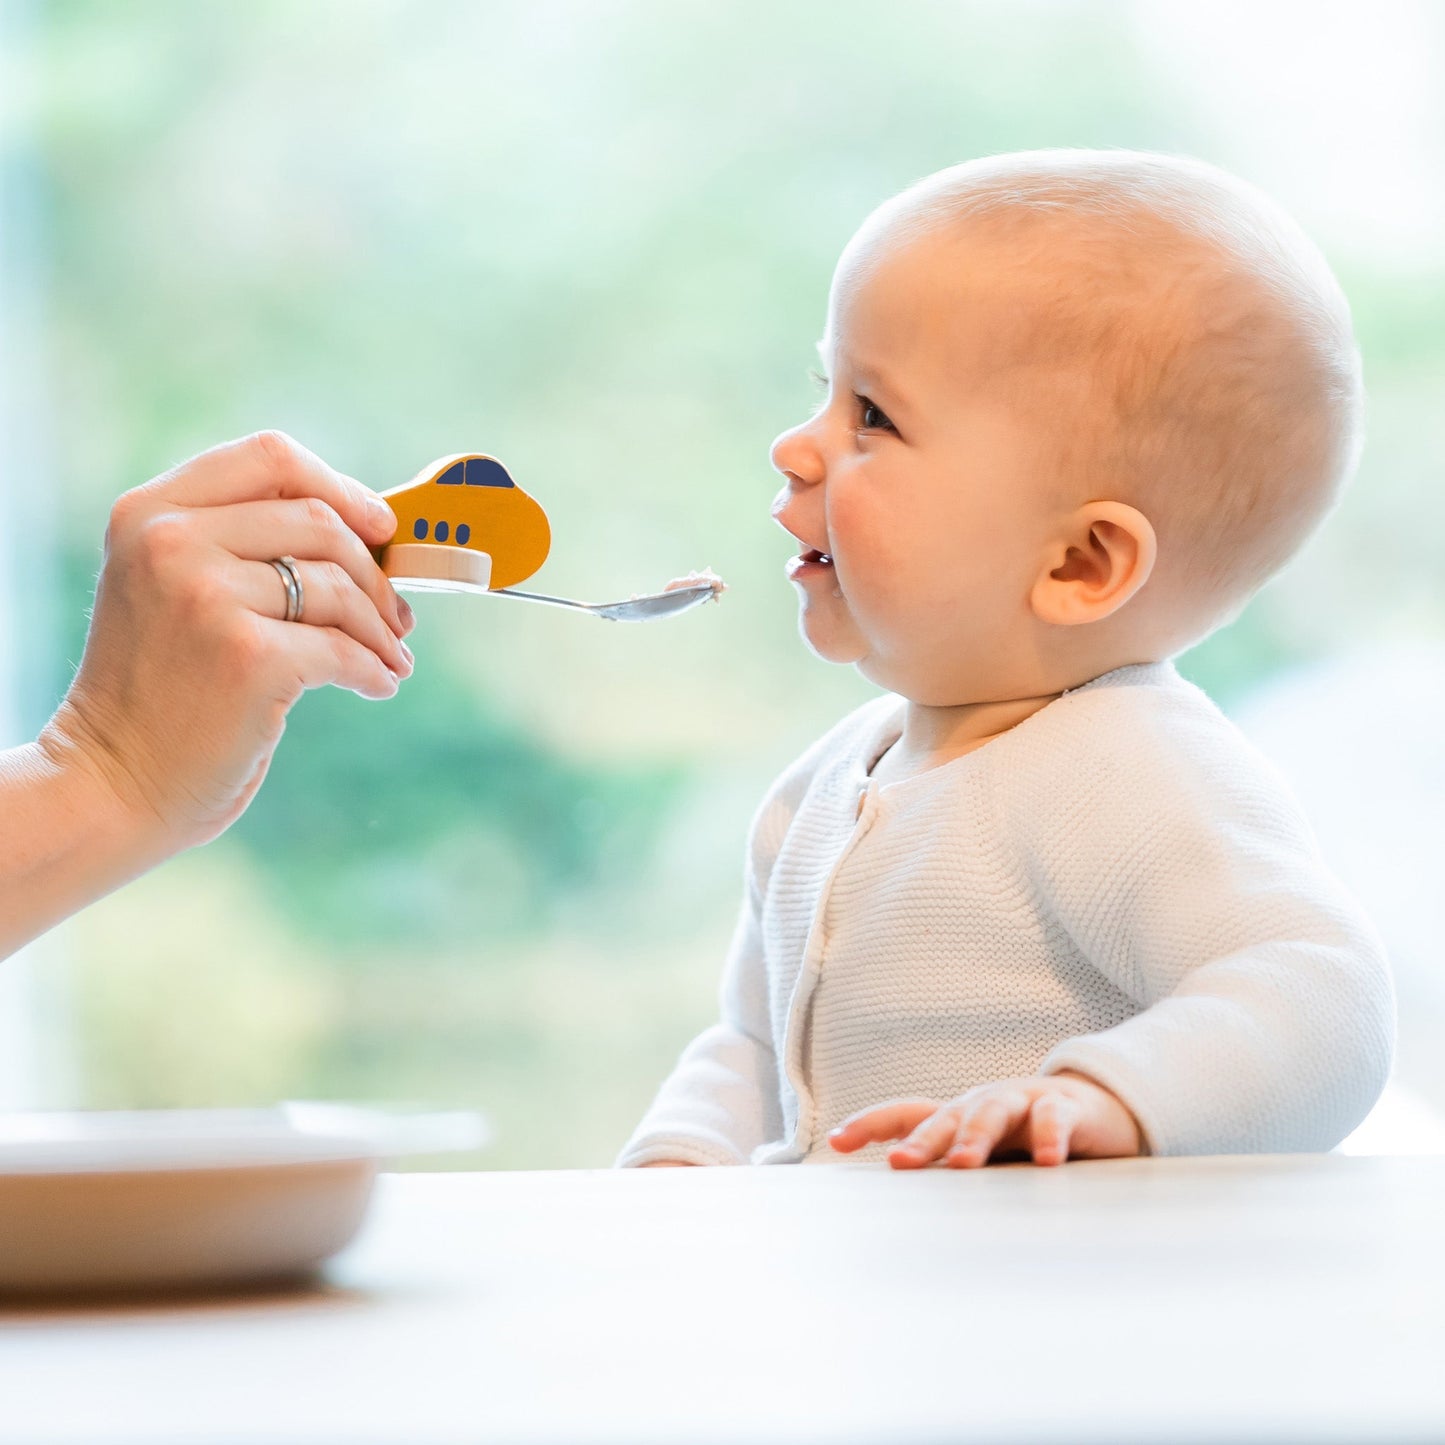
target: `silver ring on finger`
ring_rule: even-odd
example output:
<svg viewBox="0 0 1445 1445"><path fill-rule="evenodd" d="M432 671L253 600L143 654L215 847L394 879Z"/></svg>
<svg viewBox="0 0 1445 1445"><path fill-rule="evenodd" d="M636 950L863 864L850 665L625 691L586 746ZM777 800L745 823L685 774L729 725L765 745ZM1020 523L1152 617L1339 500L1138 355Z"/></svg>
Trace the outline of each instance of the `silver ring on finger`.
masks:
<svg viewBox="0 0 1445 1445"><path fill-rule="evenodd" d="M304 604L304 590L297 564L294 558L288 555L270 559L270 564L276 571L284 584L286 595L286 608L284 618L285 622L301 622L303 618Z"/></svg>

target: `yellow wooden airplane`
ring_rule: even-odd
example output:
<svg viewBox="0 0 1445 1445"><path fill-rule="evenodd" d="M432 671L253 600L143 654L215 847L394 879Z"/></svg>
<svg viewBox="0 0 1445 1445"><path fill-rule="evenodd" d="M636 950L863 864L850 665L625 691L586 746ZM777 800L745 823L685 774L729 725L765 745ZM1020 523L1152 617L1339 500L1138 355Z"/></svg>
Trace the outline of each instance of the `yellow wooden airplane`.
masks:
<svg viewBox="0 0 1445 1445"><path fill-rule="evenodd" d="M433 461L408 482L383 494L399 521L393 541L377 553L382 570L392 579L425 588L428 583L491 590L511 587L533 575L548 557L552 533L542 505L517 486L499 460L483 454L458 454Z"/></svg>

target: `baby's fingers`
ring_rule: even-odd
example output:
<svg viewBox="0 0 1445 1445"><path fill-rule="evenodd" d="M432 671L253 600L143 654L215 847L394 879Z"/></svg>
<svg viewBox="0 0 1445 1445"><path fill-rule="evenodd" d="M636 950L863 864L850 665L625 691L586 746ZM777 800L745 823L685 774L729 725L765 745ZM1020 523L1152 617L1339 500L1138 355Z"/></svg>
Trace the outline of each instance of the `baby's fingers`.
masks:
<svg viewBox="0 0 1445 1445"><path fill-rule="evenodd" d="M894 1169L921 1168L942 1157L954 1139L958 1121L958 1115L955 1106L944 1106L918 1125L904 1141L889 1151L888 1160Z"/></svg>
<svg viewBox="0 0 1445 1445"><path fill-rule="evenodd" d="M988 1092L966 1107L960 1116L955 1116L957 1127L945 1161L950 1167L971 1168L986 1164L994 1150L1023 1123L1029 1111L1029 1098L1022 1090L1011 1089L1006 1092Z"/></svg>
<svg viewBox="0 0 1445 1445"><path fill-rule="evenodd" d="M1046 1093L1035 1100L1029 1115L1029 1128L1032 1156L1035 1164L1051 1166L1061 1164L1069 1158L1071 1137L1080 1117L1080 1106L1073 1098L1057 1093Z"/></svg>
<svg viewBox="0 0 1445 1445"><path fill-rule="evenodd" d="M845 1153L852 1152L869 1143L903 1138L941 1107L939 1100L921 1099L892 1100L847 1118L829 1134L829 1142L836 1151Z"/></svg>

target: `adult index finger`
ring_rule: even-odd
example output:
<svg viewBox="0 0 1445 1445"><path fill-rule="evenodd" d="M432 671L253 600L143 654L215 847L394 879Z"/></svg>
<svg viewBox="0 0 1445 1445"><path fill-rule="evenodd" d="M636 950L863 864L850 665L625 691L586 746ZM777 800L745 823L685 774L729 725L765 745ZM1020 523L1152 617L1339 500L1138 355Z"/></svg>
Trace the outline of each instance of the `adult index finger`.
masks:
<svg viewBox="0 0 1445 1445"><path fill-rule="evenodd" d="M389 540L396 527L395 515L379 496L355 480L340 473L286 434L278 431L262 431L203 452L151 484L154 494L173 504L188 507L209 507L254 500L316 497L330 505L357 534L374 547Z"/></svg>

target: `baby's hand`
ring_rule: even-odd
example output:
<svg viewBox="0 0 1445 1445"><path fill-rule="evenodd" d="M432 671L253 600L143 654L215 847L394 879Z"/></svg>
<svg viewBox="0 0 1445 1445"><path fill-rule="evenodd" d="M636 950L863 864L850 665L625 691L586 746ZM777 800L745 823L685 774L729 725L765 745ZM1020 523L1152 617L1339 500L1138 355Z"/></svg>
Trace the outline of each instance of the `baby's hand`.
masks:
<svg viewBox="0 0 1445 1445"><path fill-rule="evenodd" d="M887 1154L894 1169L921 1168L940 1158L952 1168L973 1168L987 1163L993 1155L1022 1151L1040 1165L1057 1165L1069 1159L1136 1156L1142 1148L1141 1130L1131 1113L1111 1092L1084 1076L1065 1072L1053 1076L1011 1079L980 1086L947 1103L924 1099L891 1101L853 1115L828 1136L834 1149L847 1154L873 1141L903 1139Z"/></svg>

